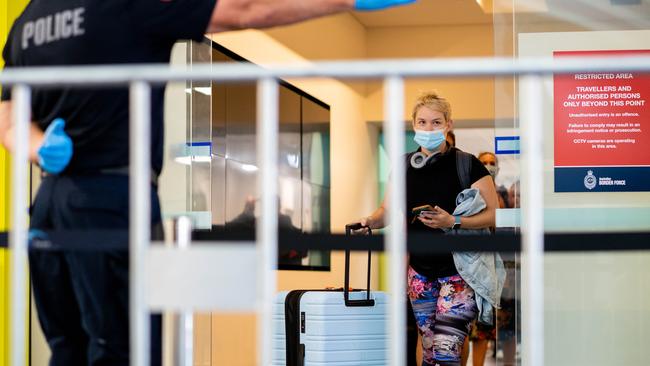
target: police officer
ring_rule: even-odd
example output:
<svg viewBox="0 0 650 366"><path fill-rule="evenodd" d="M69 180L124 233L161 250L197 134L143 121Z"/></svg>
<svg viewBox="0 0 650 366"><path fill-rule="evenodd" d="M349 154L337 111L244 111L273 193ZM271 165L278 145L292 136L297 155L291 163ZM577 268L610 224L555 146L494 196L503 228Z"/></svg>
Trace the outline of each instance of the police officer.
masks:
<svg viewBox="0 0 650 366"><path fill-rule="evenodd" d="M180 39L200 39L207 33L253 27L258 28L286 24L347 10L373 10L409 3L414 0L218 0L100 0L32 0L12 27L3 54L7 67L152 63L168 63L173 43ZM45 174L32 208L30 228L46 230L82 230L128 228L128 221L128 92L126 88L81 89L63 87L58 89L33 88L29 154L30 160L40 165ZM52 352L50 365L128 365L128 258L125 252L85 252L31 253L30 258L33 291L40 322ZM163 87L154 87L152 91L151 115L152 119L151 166L154 177L161 172L163 157ZM11 151L14 145L11 119L11 91L4 87L0 109L0 142ZM161 219L156 184L152 182L152 225L158 225ZM160 364L160 349L153 349L152 364ZM151 334L160 334L155 328Z"/></svg>

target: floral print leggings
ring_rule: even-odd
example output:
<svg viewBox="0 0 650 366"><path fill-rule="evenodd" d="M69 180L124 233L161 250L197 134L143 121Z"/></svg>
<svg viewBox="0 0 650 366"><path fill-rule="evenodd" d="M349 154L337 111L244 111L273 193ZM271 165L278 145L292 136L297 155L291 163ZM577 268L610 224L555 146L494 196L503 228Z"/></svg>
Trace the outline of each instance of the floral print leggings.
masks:
<svg viewBox="0 0 650 366"><path fill-rule="evenodd" d="M452 276L434 279L430 279L418 273L409 266L408 273L408 293L413 309L419 332L422 338L423 356L422 366L459 366L464 341L468 333L471 322L476 318L477 310L473 289L457 274Z"/></svg>

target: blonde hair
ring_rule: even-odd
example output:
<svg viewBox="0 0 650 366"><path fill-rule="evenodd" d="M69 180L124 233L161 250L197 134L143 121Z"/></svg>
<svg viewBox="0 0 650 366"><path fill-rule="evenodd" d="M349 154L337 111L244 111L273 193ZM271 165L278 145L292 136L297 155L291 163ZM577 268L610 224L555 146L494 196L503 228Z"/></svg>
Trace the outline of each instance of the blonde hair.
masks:
<svg viewBox="0 0 650 366"><path fill-rule="evenodd" d="M418 98L413 108L412 117L414 123L418 111L421 107L425 106L433 110L438 111L444 115L446 123L451 120L451 105L445 98L441 97L434 91L429 91L421 94Z"/></svg>
<svg viewBox="0 0 650 366"><path fill-rule="evenodd" d="M485 155L490 155L494 157L496 163L497 162L498 164L498 159L495 153L488 151L483 151L478 154L477 158L480 160L481 157Z"/></svg>

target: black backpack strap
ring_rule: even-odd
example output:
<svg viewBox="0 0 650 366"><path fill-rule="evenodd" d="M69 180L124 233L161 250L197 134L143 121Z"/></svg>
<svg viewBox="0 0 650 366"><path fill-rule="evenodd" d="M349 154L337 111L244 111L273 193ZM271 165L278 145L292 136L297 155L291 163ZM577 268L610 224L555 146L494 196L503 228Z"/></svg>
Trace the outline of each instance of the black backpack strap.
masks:
<svg viewBox="0 0 650 366"><path fill-rule="evenodd" d="M457 149L456 154L456 165L458 177L461 184L461 187L463 190L471 187L471 175L472 159L472 155Z"/></svg>

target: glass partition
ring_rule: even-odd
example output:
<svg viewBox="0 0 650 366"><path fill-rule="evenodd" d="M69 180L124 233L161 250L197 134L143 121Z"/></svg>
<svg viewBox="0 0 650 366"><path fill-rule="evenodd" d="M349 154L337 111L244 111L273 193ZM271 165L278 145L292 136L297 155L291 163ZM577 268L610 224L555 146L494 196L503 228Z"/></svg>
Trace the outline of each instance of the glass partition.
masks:
<svg viewBox="0 0 650 366"><path fill-rule="evenodd" d="M615 233L648 232L650 227L650 136L647 132L650 113L645 101L650 95L650 78L642 73L583 73L543 77L542 99L531 102L542 104L544 185L544 221L545 233ZM629 252L615 249L628 246L623 236L606 243L609 251L580 251L581 243L572 242L572 252L546 252L544 263L545 365L634 365L649 364L650 356L641 343L650 335L647 325L650 318L647 283L650 255L647 251ZM514 58L537 57L557 58L570 57L646 55L650 53L650 2L640 0L589 0L571 1L549 0L492 2L489 10L493 12L495 55ZM524 102L526 96L519 78L505 78L495 83L496 136L506 138L495 142L498 148L518 147L519 127L530 122L518 119L531 107ZM519 226L520 212L502 212L501 220ZM515 261L516 277L527 278L527 267ZM515 299L525 306L528 300L517 296L515 290ZM509 159L518 160L518 154L504 153ZM515 197L520 195L516 185L510 192ZM501 338L499 349L505 350L507 346ZM515 355L522 355L523 348L519 347ZM527 324L516 326L516 333ZM586 248L595 243L583 242ZM515 344L522 345L520 336Z"/></svg>
<svg viewBox="0 0 650 366"><path fill-rule="evenodd" d="M330 115L329 108L315 100L302 95L301 99L302 119L303 123L302 128L303 195L304 214L303 223L303 231L310 233L330 233L330 191L331 187L330 178L330 140L329 125Z"/></svg>
<svg viewBox="0 0 650 366"><path fill-rule="evenodd" d="M256 219L259 215L257 184L256 97L256 84L251 82L223 83L189 81L184 85L173 83L169 86L166 97L166 159L165 170L161 177L161 197L163 213L166 218L186 215L192 217L195 229L216 234L254 237ZM279 139L279 223L281 231L294 234L307 233L330 233L329 107L321 102L284 81L280 86L279 103L280 134ZM180 42L175 46L172 65L190 68L197 63L246 62L238 56L206 39L204 42ZM279 254L280 269L329 270L329 252L282 250Z"/></svg>
<svg viewBox="0 0 650 366"><path fill-rule="evenodd" d="M629 174L642 177L628 180L628 189L620 186L610 171L597 171L604 167L641 167L650 165L650 151L639 147L649 138L641 128L646 114L645 98L650 93L647 75L614 75L609 79L576 79L587 75L570 75L568 79L560 76L544 78L543 102L545 150L545 214L546 230L556 232L618 230L647 230L650 217L648 187L629 187L635 182L639 184L648 173L645 169L632 169L629 173L619 170L623 176ZM569 57L645 55L650 47L650 2L632 0L603 1L514 0L493 2L491 9L494 19L495 55L506 57ZM528 106L516 104L521 95L520 84L513 78L496 80L495 92L496 138L519 138L518 110L524 110ZM589 177L589 170L596 176L600 175L603 184L590 189L584 186L583 180ZM592 106L586 98L597 97L590 90L607 97L609 105ZM497 140L497 150L519 145L509 140ZM595 127L590 130L588 125L601 125L612 128L611 134ZM601 91L616 88L610 96ZM628 131L623 126L627 123L631 125ZM616 139L618 143L606 143ZM579 167L585 170L568 169Z"/></svg>
<svg viewBox="0 0 650 366"><path fill-rule="evenodd" d="M190 176L190 209L196 228L206 228L210 227L212 220L211 206L212 202L211 196L212 192L211 178L212 158L212 111L212 81L204 81L188 80L187 85L186 96L188 108L188 122L187 126L189 139L186 144L186 159L182 161L185 165L189 162L188 168ZM195 64L210 64L212 60L212 51L207 45L195 42L190 42L190 69Z"/></svg>

